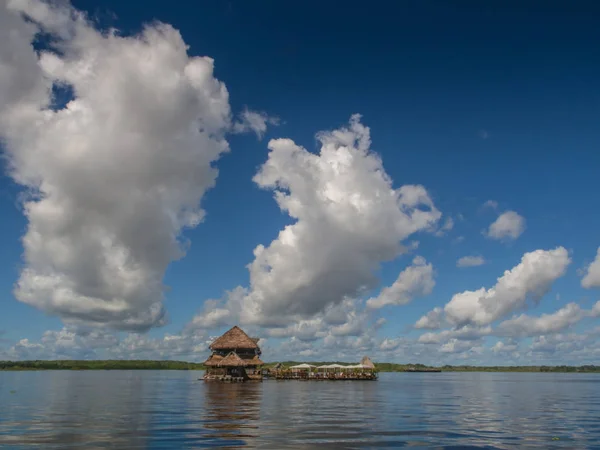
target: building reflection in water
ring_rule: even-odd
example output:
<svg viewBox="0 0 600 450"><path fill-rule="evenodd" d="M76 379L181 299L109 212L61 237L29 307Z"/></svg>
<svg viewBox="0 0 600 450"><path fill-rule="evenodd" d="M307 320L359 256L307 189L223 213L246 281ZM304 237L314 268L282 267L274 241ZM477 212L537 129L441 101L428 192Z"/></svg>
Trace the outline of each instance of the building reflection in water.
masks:
<svg viewBox="0 0 600 450"><path fill-rule="evenodd" d="M209 437L214 438L220 446L235 446L254 445L259 436L260 411L263 389L263 383L234 383L204 382L205 406L204 411L203 426Z"/></svg>

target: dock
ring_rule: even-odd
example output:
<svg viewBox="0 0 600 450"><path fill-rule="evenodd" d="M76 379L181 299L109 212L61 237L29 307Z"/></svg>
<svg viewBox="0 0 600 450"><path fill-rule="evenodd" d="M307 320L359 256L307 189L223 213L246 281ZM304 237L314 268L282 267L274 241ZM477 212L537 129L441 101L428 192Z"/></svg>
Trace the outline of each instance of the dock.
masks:
<svg viewBox="0 0 600 450"><path fill-rule="evenodd" d="M309 381L372 381L377 379L377 373L363 374L328 374L324 375L316 373L310 374L299 374L288 372L284 372L282 373L278 373L270 377L276 380L286 380Z"/></svg>
<svg viewBox="0 0 600 450"><path fill-rule="evenodd" d="M263 376L277 380L319 381L370 381L377 380L378 376L374 363L365 355L359 364L345 365L338 364L320 365L319 366L305 363L296 365L287 368L279 364L271 369L267 369L263 372Z"/></svg>

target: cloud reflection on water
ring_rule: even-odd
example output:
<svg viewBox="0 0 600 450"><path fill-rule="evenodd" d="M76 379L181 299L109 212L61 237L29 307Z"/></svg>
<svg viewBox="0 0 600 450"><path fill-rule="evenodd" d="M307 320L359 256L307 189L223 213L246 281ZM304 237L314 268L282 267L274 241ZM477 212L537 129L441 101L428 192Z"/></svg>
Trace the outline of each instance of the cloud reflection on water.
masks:
<svg viewBox="0 0 600 450"><path fill-rule="evenodd" d="M0 372L0 447L21 448L37 445L43 448L115 448L130 449L236 447L277 449L300 448L397 448L402 447L494 449L523 448L600 448L600 377L593 374L448 373L430 374L382 374L377 382L305 382L297 381L236 384L206 383L198 380L200 372L116 371L79 372L49 371L45 372Z"/></svg>

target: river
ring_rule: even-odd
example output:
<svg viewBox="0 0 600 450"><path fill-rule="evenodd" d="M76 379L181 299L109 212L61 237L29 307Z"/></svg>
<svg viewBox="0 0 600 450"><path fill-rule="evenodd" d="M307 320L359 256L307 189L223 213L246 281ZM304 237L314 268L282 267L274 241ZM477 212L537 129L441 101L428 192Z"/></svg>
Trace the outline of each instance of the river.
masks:
<svg viewBox="0 0 600 450"><path fill-rule="evenodd" d="M232 384L205 383L197 380L203 373L192 371L41 371L37 372L0 372L0 448L109 448L132 449L227 448L307 449L312 448L404 448L466 449L553 448L580 449L600 448L600 374L517 373L383 373L378 381L266 381L262 383Z"/></svg>

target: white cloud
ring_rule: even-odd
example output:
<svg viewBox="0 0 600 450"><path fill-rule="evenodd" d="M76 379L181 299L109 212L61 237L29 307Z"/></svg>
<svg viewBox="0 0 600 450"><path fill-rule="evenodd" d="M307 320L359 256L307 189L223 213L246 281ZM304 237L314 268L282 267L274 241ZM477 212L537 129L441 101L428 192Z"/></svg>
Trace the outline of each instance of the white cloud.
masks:
<svg viewBox="0 0 600 450"><path fill-rule="evenodd" d="M513 211L506 211L499 216L490 226L486 233L488 237L499 240L504 239L516 239L523 233L526 227L526 223L525 218Z"/></svg>
<svg viewBox="0 0 600 450"><path fill-rule="evenodd" d="M322 318L318 318L314 319L310 319L302 320L283 328L273 328L265 330L269 337L279 338L292 337L304 342L316 341L317 339L325 337L326 335L324 324Z"/></svg>
<svg viewBox="0 0 600 450"><path fill-rule="evenodd" d="M487 325L524 306L528 298L532 298L537 301L548 292L555 280L563 276L571 261L566 249L561 246L553 250L538 250L524 254L520 263L498 279L496 285L489 289L482 288L476 291L467 291L454 295L451 300L444 308L447 320L456 325L461 325L471 323L479 325Z"/></svg>
<svg viewBox="0 0 600 450"><path fill-rule="evenodd" d="M564 307L552 314L543 314L539 317L533 317L523 314L505 321L499 324L497 333L502 335L513 336L537 336L546 334L557 333L577 323L585 317L585 313L577 303L569 303Z"/></svg>
<svg viewBox="0 0 600 450"><path fill-rule="evenodd" d="M474 341L479 339L492 333L492 328L489 326L481 327L468 325L455 329L442 331L435 333L430 332L422 334L418 339L418 342L426 344L437 344L449 341L450 340L457 340Z"/></svg>
<svg viewBox="0 0 600 450"><path fill-rule="evenodd" d="M218 307L218 300L206 300L203 313L194 316L192 320L188 326L192 328L207 329L216 328L230 323L232 316L231 311L228 309Z"/></svg>
<svg viewBox="0 0 600 450"><path fill-rule="evenodd" d="M528 361L534 361L538 364L597 364L597 361L600 356L600 341L598 337L600 334L600 328L596 328L580 334L573 333L544 335L533 338L532 343L529 348Z"/></svg>
<svg viewBox="0 0 600 450"><path fill-rule="evenodd" d="M377 297L370 298L367 302L367 307L375 309L383 307L387 305L403 305L409 303L413 298L428 295L431 293L435 284L433 267L431 263L428 264L423 257L418 256L413 259L412 265L403 270L399 275L395 282L390 286L383 288Z"/></svg>
<svg viewBox="0 0 600 450"><path fill-rule="evenodd" d="M440 329L443 316L443 309L439 307L435 307L434 309L423 316L415 323L415 328L420 329Z"/></svg>
<svg viewBox="0 0 600 450"><path fill-rule="evenodd" d="M401 342L400 339L392 339L386 338L379 344L379 349L385 351L390 351L394 350L398 348Z"/></svg>
<svg viewBox="0 0 600 450"><path fill-rule="evenodd" d="M113 333L97 329L81 329L69 327L65 327L59 330L51 330L44 332L39 342L32 342L27 339L22 339L7 350L3 356L11 360L60 359L139 359L162 360L166 359L179 360L201 361L207 356L209 340L201 334L194 333L166 334L161 337L153 338L141 334L131 333L121 339Z"/></svg>
<svg viewBox="0 0 600 450"><path fill-rule="evenodd" d="M256 135L258 139L262 139L267 130L267 126L270 125L277 126L280 122L279 118L270 116L263 112L259 112L248 110L246 107L240 115L240 120L234 123L233 128L234 133L244 133L252 130Z"/></svg>
<svg viewBox="0 0 600 450"><path fill-rule="evenodd" d="M479 256L465 256L458 259L456 264L459 268L479 266L485 264L485 260L483 257Z"/></svg>
<svg viewBox="0 0 600 450"><path fill-rule="evenodd" d="M600 248L599 246L596 256L595 260L587 267L585 274L581 282L582 287L587 288L600 288Z"/></svg>
<svg viewBox="0 0 600 450"><path fill-rule="evenodd" d="M482 347L478 345L474 345L474 343L470 341L463 341L453 338L441 346L439 350L442 353L449 353L453 354L467 352L481 353Z"/></svg>
<svg viewBox="0 0 600 450"><path fill-rule="evenodd" d="M302 341L313 341L330 336L360 336L381 326L382 322L379 320L373 323L369 314L365 311L359 311L360 302L350 299L345 299L340 303L327 306L323 312L309 319L300 320L285 327L273 328L264 329L268 336L280 338L287 337L294 337Z"/></svg>
<svg viewBox="0 0 600 450"><path fill-rule="evenodd" d="M186 327L190 329L210 329L217 328L224 325L233 325L238 321L242 302L247 294L247 289L238 286L234 289L226 292L225 297L226 301L212 299L204 301L203 310L194 316L191 321Z"/></svg>
<svg viewBox="0 0 600 450"><path fill-rule="evenodd" d="M213 60L207 57L189 57L180 33L165 23L145 27L139 36L127 37L97 31L81 14L65 6L52 8L38 1L12 1L0 7L0 133L5 142L11 177L29 193L23 207L29 225L23 238L24 266L14 292L18 299L72 323L94 323L121 329L143 330L164 322L162 277L168 264L186 254L181 230L197 226L205 215L199 204L206 191L214 185L217 173L212 164L229 148L223 134L231 128L227 87L213 77ZM52 83L71 86L75 96L62 110L50 110ZM60 52L43 51L38 56L29 44L39 29L52 35ZM40 28L20 18L21 12L31 16Z"/></svg>
<svg viewBox="0 0 600 450"><path fill-rule="evenodd" d="M355 298L377 284L376 274L381 262L393 260L405 250L401 243L413 233L430 230L441 216L423 186L407 185L394 189L379 157L370 150L370 133L368 128L361 124L359 115L353 115L348 127L316 135L322 146L318 154L311 153L288 139L271 140L269 158L253 179L259 187L274 191L275 202L295 221L279 232L278 237L267 246L259 245L254 250L255 260L249 265L250 283L246 297L235 302L228 301L224 307L235 311L242 323L269 326L284 327L303 319L309 319L347 298Z"/></svg>
<svg viewBox="0 0 600 450"><path fill-rule="evenodd" d="M498 341L491 349L494 353L500 354L504 354L511 353L518 351L519 347L517 342L511 340L507 340L506 343L502 341Z"/></svg>
<svg viewBox="0 0 600 450"><path fill-rule="evenodd" d="M44 332L39 342L31 342L27 339L22 339L14 345L8 351L8 356L11 360L52 359L96 359L98 355L97 350L107 349L113 347L118 344L118 339L115 335L99 330L77 330L64 327L62 330L49 330Z"/></svg>
<svg viewBox="0 0 600 450"><path fill-rule="evenodd" d="M152 338L141 334L131 333L118 343L120 344L110 348L106 354L110 357L120 359L178 360L184 360L202 362L209 354L208 346L211 341L201 334L166 334L161 338Z"/></svg>

